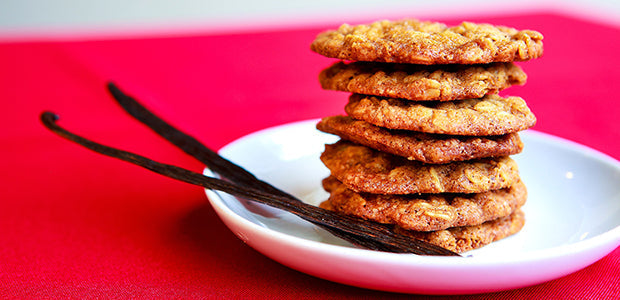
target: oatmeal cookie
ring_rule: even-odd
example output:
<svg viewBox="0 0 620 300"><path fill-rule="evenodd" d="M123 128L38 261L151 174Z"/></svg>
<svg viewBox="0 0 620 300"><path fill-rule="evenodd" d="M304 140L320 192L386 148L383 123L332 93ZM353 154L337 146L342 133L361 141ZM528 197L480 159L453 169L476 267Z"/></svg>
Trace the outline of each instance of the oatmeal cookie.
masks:
<svg viewBox="0 0 620 300"><path fill-rule="evenodd" d="M406 230L425 231L433 231L445 229L450 227L478 225L485 222L509 215L526 202L527 192L525 185L520 181L507 188L472 194L453 194L449 193L437 194L397 195L388 195L364 193L357 193L347 188L336 179L330 176L323 181L324 188L330 191L329 204L322 207L344 214L352 215L377 222L397 225Z"/></svg>
<svg viewBox="0 0 620 300"><path fill-rule="evenodd" d="M350 63L338 62L320 72L319 81L323 89L334 90L363 94L412 100L437 100L444 101L475 98L480 98L487 94L492 94L514 85L521 85L525 83L527 77L520 67L512 63L499 63L480 65L438 65L430 66L406 64L398 64L355 62Z"/></svg>
<svg viewBox="0 0 620 300"><path fill-rule="evenodd" d="M498 136L457 136L433 134L402 130L392 130L376 126L364 121L357 120L346 116L332 116L323 118L317 125L318 130L337 135L344 139L381 151L405 157L410 160L414 160L426 163L438 164L480 158L506 156L520 153L524 147L517 132Z"/></svg>
<svg viewBox="0 0 620 300"><path fill-rule="evenodd" d="M436 165L417 162L346 141L340 140L334 144L326 145L320 159L331 172L331 174L353 191L380 194L446 193L476 193L508 187L519 180L518 168L515 162L509 157L489 158Z"/></svg>
<svg viewBox="0 0 620 300"><path fill-rule="evenodd" d="M518 232L523 228L525 221L524 213L519 209L508 216L473 226L456 227L438 231L428 232L411 231L396 227L395 232L428 242L458 253L461 253L482 247L495 241L505 238Z"/></svg>
<svg viewBox="0 0 620 300"><path fill-rule="evenodd" d="M466 22L454 27L449 27L442 23L407 19L396 21L380 21L365 25L352 26L347 24L342 25L336 30L329 30L318 35L311 45L311 50L327 57L353 61L367 61L397 63L424 64L474 64L498 62L524 61L540 57L543 53L543 37L541 33L529 30L518 30L513 28Z"/></svg>
<svg viewBox="0 0 620 300"><path fill-rule="evenodd" d="M345 105L345 110L349 116L382 127L440 134L485 136L492 135L501 135L524 130L533 126L536 122L536 118L522 98L518 97L511 97L503 98L497 95L487 95L480 99L470 99L445 102L434 101L416 102L392 98L386 98L354 94L349 97L349 102Z"/></svg>

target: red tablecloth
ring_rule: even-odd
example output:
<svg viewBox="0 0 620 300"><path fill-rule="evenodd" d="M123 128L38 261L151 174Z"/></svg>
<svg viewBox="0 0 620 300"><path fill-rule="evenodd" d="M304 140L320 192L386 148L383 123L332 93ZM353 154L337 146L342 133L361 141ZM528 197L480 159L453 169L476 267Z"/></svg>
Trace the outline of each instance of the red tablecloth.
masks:
<svg viewBox="0 0 620 300"><path fill-rule="evenodd" d="M109 97L103 85L110 79L174 124L216 149L243 135L259 129L288 122L342 113L346 94L320 90L317 73L333 61L310 52L309 45L317 33L337 23L325 27L256 33L110 40L0 43L0 93L2 97L1 140L0 261L0 298L11 297L139 297L194 298L214 296L224 297L299 298L368 296L393 298L398 295L345 286L312 277L280 265L256 252L234 236L215 215L201 188L173 181L140 168L90 152L46 131L37 119L41 110L52 110L61 115L61 124L97 141L137 152L155 159L201 172L202 166L126 115ZM617 91L620 74L620 29L553 14L534 14L517 16L470 19L542 31L545 36L545 57L522 64L529 77L528 84L505 92L524 97L538 117L537 130L568 138L620 159L620 108ZM571 275L536 286L492 294L499 299L602 298L620 298L620 247L598 262ZM465 296L472 299L485 296Z"/></svg>

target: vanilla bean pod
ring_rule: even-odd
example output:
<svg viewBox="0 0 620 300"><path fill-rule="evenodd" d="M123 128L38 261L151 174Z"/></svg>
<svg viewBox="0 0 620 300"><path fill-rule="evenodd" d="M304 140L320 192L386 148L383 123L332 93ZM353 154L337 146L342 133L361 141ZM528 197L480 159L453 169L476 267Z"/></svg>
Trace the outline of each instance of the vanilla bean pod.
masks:
<svg viewBox="0 0 620 300"><path fill-rule="evenodd" d="M219 190L233 195L250 199L274 207L288 211L326 229L330 232L355 244L375 250L395 252L407 252L425 255L459 255L451 251L422 241L412 239L392 232L390 226L368 221L355 217L343 215L307 204L288 194L258 179L244 169L223 158L193 138L172 127L151 113L134 100L125 95L130 101L118 102L133 116L150 127L158 133L204 163L211 169L221 175L233 181L234 183L206 176L177 167L156 162L142 156L96 143L74 134L62 128L56 124L58 117L50 112L41 113L41 120L46 127L61 136L99 153L120 159L138 165L165 176L210 189ZM120 97L124 95L118 88L115 97ZM109 85L111 92L115 86Z"/></svg>

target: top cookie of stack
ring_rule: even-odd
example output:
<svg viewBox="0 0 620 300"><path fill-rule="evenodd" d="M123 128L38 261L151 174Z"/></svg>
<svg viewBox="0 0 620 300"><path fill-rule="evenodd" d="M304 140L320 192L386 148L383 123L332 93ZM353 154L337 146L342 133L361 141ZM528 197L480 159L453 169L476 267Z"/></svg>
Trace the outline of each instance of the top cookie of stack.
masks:
<svg viewBox="0 0 620 300"><path fill-rule="evenodd" d="M347 116L333 116L324 118L316 125L319 130L340 136L342 141L327 146L320 158L332 173L323 183L331 198L320 205L328 209L384 223L396 224L396 230L458 252L468 251L519 231L523 225L523 216L519 209L527 197L525 187L520 180L516 164L509 156L521 152L523 145L517 133L534 125L537 120L521 97L499 97L498 91L526 81L526 74L514 62L537 58L543 54L542 36L539 32L484 24L463 23L450 28L442 23L403 20L377 22L367 25L343 25L338 29L320 33L311 45L312 50L322 55L341 60L319 73L322 88L352 93L345 108Z"/></svg>
<svg viewBox="0 0 620 300"><path fill-rule="evenodd" d="M366 25L351 26L346 24L342 25L338 30L332 30L321 33L310 46L312 50L324 56L346 60L417 64L475 64L497 62L525 61L539 57L543 54L542 42L543 36L539 32L528 30L519 31L512 28L487 24L477 24L466 22L454 27L448 27L444 24L436 22L423 22L413 19L397 21L381 21Z"/></svg>

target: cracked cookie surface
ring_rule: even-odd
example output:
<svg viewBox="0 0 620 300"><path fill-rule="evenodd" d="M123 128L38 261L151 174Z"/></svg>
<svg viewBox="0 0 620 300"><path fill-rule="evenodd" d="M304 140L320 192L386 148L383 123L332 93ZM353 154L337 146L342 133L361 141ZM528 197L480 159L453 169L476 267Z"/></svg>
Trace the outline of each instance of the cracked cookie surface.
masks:
<svg viewBox="0 0 620 300"><path fill-rule="evenodd" d="M474 64L498 62L524 61L540 57L543 53L543 35L537 31L527 30L518 30L510 27L464 22L457 26L450 27L442 23L436 22L421 21L413 19L406 19L395 21L378 21L373 23L353 26L346 24L341 25L337 30L330 30L320 33L311 44L311 50L327 57L353 61L366 61L419 64Z"/></svg>

